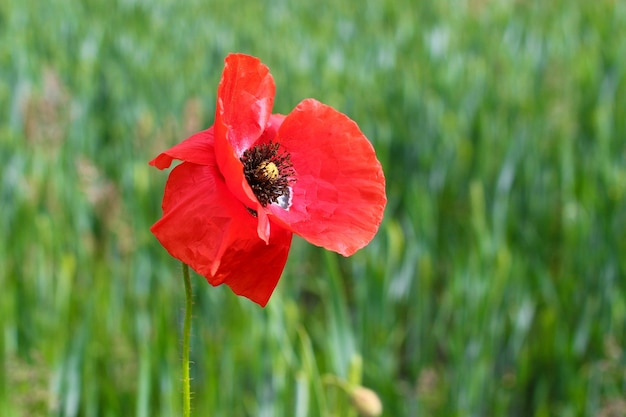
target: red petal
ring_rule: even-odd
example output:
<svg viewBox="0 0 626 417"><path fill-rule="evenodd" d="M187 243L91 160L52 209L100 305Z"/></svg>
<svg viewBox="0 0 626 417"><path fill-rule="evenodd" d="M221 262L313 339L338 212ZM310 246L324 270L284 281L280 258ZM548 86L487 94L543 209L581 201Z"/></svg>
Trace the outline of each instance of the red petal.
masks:
<svg viewBox="0 0 626 417"><path fill-rule="evenodd" d="M275 93L275 84L268 68L258 58L241 54L232 54L226 57L224 70L218 89L218 95L216 116L217 134L221 139L226 139L238 157L242 155L244 151L250 148L262 134L270 117ZM223 132L218 129L224 128Z"/></svg>
<svg viewBox="0 0 626 417"><path fill-rule="evenodd" d="M240 159L244 151L252 147L264 132L271 114L275 91L274 81L267 67L257 58L241 54L231 54L226 58L224 71L218 89L218 94L215 127L215 146L217 162L231 192L244 204L248 207L256 210L259 206L255 196L244 177L243 166Z"/></svg>
<svg viewBox="0 0 626 417"><path fill-rule="evenodd" d="M169 167L174 159L181 160L201 165L215 165L214 142L214 135L213 126L203 131L196 133L178 144L163 152L148 163L159 169L164 169Z"/></svg>
<svg viewBox="0 0 626 417"><path fill-rule="evenodd" d="M274 224L268 245L259 238L253 228L253 234L237 237L237 245L233 245L223 256L220 266L213 279L217 282L223 282L231 288L236 294L244 296L261 305L265 306L277 284L285 265L287 258L293 234L288 230Z"/></svg>
<svg viewBox="0 0 626 417"><path fill-rule="evenodd" d="M369 243L379 228L386 203L385 180L381 165L377 159L373 147L354 122L345 115L313 99L307 99L300 103L285 119L278 131L276 141L289 153L296 173L296 181L293 185L292 205L287 211L276 205L267 206L273 219L312 243L348 256Z"/></svg>
<svg viewBox="0 0 626 417"><path fill-rule="evenodd" d="M266 304L283 270L291 241L291 232L274 224L268 244L259 239L256 229L257 221L229 191L214 163L210 165L198 165L190 163L184 163L173 169L167 181L163 203L163 217L150 228L157 238L172 256L186 263L203 276L213 285L225 283L231 287L236 294L244 296L262 305Z"/></svg>
<svg viewBox="0 0 626 417"><path fill-rule="evenodd" d="M286 116L279 114L272 114L269 120L265 130L261 136L255 144L267 143L274 140L276 136L278 130L282 124Z"/></svg>

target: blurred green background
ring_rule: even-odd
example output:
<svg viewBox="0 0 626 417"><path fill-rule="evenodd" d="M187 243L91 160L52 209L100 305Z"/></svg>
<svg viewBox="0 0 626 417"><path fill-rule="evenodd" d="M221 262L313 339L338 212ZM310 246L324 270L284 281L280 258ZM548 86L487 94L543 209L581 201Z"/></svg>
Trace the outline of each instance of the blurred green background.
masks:
<svg viewBox="0 0 626 417"><path fill-rule="evenodd" d="M378 0L269 1L4 0L0 8L0 416L180 416L180 333L184 290L179 266L148 231L160 215L160 203L167 174L149 167L146 161L191 133L212 125L216 90L226 54L234 50L258 56L269 66L277 84L275 112L287 113L303 98L314 97L353 117L373 143L386 172L389 203L383 224L372 244L348 259L296 240L278 289L265 309L233 295L227 287L214 288L194 274L195 304L192 343L193 410L196 416L356 416L345 393L333 383L337 378L358 382L378 392L388 416L626 416L626 88L626 3L618 1Z"/></svg>

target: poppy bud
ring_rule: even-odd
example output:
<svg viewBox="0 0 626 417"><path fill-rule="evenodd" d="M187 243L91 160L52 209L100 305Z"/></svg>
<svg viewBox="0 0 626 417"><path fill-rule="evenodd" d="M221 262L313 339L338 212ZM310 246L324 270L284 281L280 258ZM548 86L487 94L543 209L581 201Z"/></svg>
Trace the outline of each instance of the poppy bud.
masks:
<svg viewBox="0 0 626 417"><path fill-rule="evenodd" d="M383 408L381 400L373 390L360 386L355 386L350 393L350 396L352 403L362 417L376 417L381 415Z"/></svg>

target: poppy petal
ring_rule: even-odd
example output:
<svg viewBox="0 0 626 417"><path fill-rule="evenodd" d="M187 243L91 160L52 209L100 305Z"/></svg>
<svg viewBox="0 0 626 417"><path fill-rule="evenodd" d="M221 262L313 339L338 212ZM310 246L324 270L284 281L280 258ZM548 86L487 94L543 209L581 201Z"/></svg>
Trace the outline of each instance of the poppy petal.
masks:
<svg viewBox="0 0 626 417"><path fill-rule="evenodd" d="M274 225L268 245L258 237L256 220L230 192L215 165L202 165L183 163L173 169L167 181L163 203L163 217L151 227L151 231L172 256L184 262L206 278L209 283L215 286L225 283L236 293L264 306L267 302L280 277L286 261L291 241L292 232Z"/></svg>
<svg viewBox="0 0 626 417"><path fill-rule="evenodd" d="M225 252L218 269L213 279L217 282L222 282L229 286L234 293L248 298L262 306L266 305L278 282L287 260L293 234L288 230L277 225L273 225L269 243L262 241L255 233L244 236L237 236L237 244Z"/></svg>
<svg viewBox="0 0 626 417"><path fill-rule="evenodd" d="M221 139L227 139L235 154L239 157L254 144L264 131L270 117L275 95L275 84L268 67L261 63L258 58L242 54L230 54L225 60L225 66L218 89L216 120L220 122L219 129L224 128L225 132L217 132Z"/></svg>
<svg viewBox="0 0 626 417"><path fill-rule="evenodd" d="M297 177L292 186L292 204L287 210L274 203L266 208L271 214L272 223L278 222L311 243L339 253L345 256L349 256L370 242L379 228L386 203L385 180L381 165L371 144L360 130L355 122L336 110L313 99L308 99L301 102L284 120L277 133L276 140L290 156Z"/></svg>
<svg viewBox="0 0 626 417"><path fill-rule="evenodd" d="M275 91L274 81L268 69L258 58L241 54L230 54L225 60L225 66L218 89L218 97L216 107L215 130L215 149L217 162L231 192L247 207L257 210L258 202L244 175L243 168L240 158L246 150L252 147L265 130L271 115Z"/></svg>
<svg viewBox="0 0 626 417"><path fill-rule="evenodd" d="M221 256L225 250L224 242L233 221L232 212L238 213L246 210L230 193L220 177L215 165L200 165L184 162L172 170L167 180L162 205L163 217L153 225L151 230L166 249L175 257L191 266L200 274L213 274L219 266Z"/></svg>
<svg viewBox="0 0 626 417"><path fill-rule="evenodd" d="M194 134L180 143L163 152L148 163L159 169L164 169L169 167L174 159L185 161L201 165L206 165L215 164L214 147L214 129L211 127L203 131Z"/></svg>
<svg viewBox="0 0 626 417"><path fill-rule="evenodd" d="M269 119L265 129L263 133L259 138L255 144L256 145L270 142L275 140L276 135L278 130L282 124L286 116L281 114L272 114Z"/></svg>

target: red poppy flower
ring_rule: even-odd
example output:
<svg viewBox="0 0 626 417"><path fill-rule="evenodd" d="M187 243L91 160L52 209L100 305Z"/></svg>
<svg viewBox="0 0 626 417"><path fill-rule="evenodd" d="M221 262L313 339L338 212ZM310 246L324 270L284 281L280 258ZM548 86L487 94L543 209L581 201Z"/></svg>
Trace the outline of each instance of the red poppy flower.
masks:
<svg viewBox="0 0 626 417"><path fill-rule="evenodd" d="M349 256L370 242L380 225L386 201L384 174L371 144L351 119L330 107L312 99L303 100L289 115L271 114L276 86L268 68L256 58L239 53L227 56L218 92L215 126L195 134L157 156L150 164L160 169L168 168L175 158L184 162L172 170L165 186L162 218L152 226L151 231L172 256L189 265L215 286L225 283L236 293L264 306L270 298L285 265L293 233L318 246Z"/></svg>

